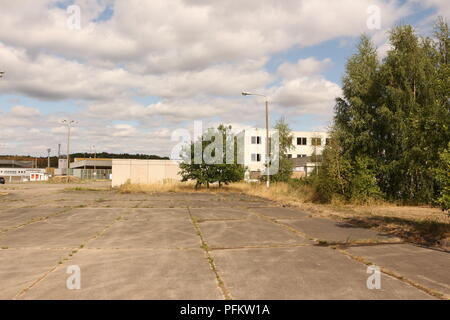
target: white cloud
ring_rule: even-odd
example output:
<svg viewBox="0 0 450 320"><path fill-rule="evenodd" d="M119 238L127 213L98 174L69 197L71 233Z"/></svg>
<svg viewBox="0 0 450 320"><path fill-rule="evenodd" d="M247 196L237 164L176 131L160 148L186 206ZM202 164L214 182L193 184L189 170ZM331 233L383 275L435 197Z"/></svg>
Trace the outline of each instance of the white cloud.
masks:
<svg viewBox="0 0 450 320"><path fill-rule="evenodd" d="M11 108L11 115L17 117L22 117L27 118L39 116L41 114L39 110L35 108L31 107L21 106L15 106Z"/></svg>
<svg viewBox="0 0 450 320"><path fill-rule="evenodd" d="M298 77L300 78L284 81L280 87L274 89L272 96L274 102L288 108L295 108L297 114L331 114L331 111L334 106L335 98L342 94L341 89L338 85L321 77Z"/></svg>
<svg viewBox="0 0 450 320"><path fill-rule="evenodd" d="M277 71L278 75L282 77L287 79L291 79L296 78L300 76L305 76L320 73L330 66L332 62L330 58L327 58L323 60L318 60L314 57L310 57L305 59L300 59L294 64L287 62L283 63L278 67Z"/></svg>
<svg viewBox="0 0 450 320"><path fill-rule="evenodd" d="M65 141L65 128L58 125L61 116L76 118L80 123L74 130L74 149L86 151L93 140L102 150L169 154L170 148L170 132L178 126L191 126L193 120L204 120L206 124L232 123L235 128L263 125L264 119L261 115L263 104L258 98L238 97L242 90L265 93L271 97L271 118L284 114L312 114L330 118L335 97L341 94L339 86L320 75L326 68L334 67L330 59L320 60L313 56L290 63L282 63L276 72L267 71L266 65L276 53L282 53L294 48L298 50L334 39L351 38L367 31L366 22L368 5L378 5L382 13L382 30L371 33L379 46L386 42L385 33L398 19L408 15L416 6L433 7L448 16L449 1L430 0L420 4L418 0L409 0L405 3L395 0L284 0L249 0L245 1L225 0L165 0L151 1L75 0L74 4L81 6L82 30L69 30L66 25L67 15L66 10L55 5L59 0L44 0L39 1L17 0L3 2L0 14L0 69L7 72L0 82L0 94L27 96L26 100L0 106L5 112L1 113L2 121L0 144L8 146L10 153L44 152L43 145L54 145ZM60 101L61 109L57 114L50 114L30 103L31 99ZM99 15L111 4L115 12L107 21L98 21ZM73 99L79 108L71 114L63 105ZM149 95L157 100L153 103L142 103Z"/></svg>

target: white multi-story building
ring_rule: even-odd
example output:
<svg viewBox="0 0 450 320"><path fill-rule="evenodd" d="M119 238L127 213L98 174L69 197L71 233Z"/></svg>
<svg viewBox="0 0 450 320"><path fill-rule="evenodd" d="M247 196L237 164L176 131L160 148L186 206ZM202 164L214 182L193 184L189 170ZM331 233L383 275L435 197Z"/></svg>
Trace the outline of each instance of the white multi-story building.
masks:
<svg viewBox="0 0 450 320"><path fill-rule="evenodd" d="M265 167L264 165L266 160L266 130L264 129L255 128L244 130L237 135L238 140L243 147L241 153L242 160L245 166L252 172L259 171L263 171ZM325 146L329 141L329 135L325 132L312 132L296 131L292 133L294 146L288 153L288 158L296 158L309 157L314 154L319 155L321 154ZM270 129L269 133L270 135L274 132Z"/></svg>

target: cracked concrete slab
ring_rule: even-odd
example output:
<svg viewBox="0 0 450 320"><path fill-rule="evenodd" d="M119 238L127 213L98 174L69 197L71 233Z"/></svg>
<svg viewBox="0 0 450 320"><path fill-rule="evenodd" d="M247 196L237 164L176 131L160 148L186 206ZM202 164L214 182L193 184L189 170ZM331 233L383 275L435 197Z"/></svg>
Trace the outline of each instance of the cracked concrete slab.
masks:
<svg viewBox="0 0 450 320"><path fill-rule="evenodd" d="M237 250L219 250L211 252L218 271L225 283L233 299L272 299L276 300L317 299L433 299L433 297L411 286L389 276L381 274L381 290L369 290L366 284L368 276L366 265L357 262L331 249L322 247L305 246L293 248L249 249Z"/></svg>
<svg viewBox="0 0 450 320"><path fill-rule="evenodd" d="M151 220L156 221L163 220L180 219L184 221L188 224L191 223L189 215L189 211L185 208L135 208L137 209L128 210L129 214L125 217L131 220Z"/></svg>
<svg viewBox="0 0 450 320"><path fill-rule="evenodd" d="M59 267L43 281L24 294L22 299L156 299L223 299L215 277L211 271L204 252L200 249L193 249L189 250L155 250L141 251L131 250L127 251L119 250L81 250L69 261ZM66 281L69 276L66 272L68 265L76 265L80 267L81 273L81 290L67 290Z"/></svg>
<svg viewBox="0 0 450 320"><path fill-rule="evenodd" d="M27 288L43 276L61 261L70 252L67 250L50 250L28 249L8 249L6 250L0 250L0 299L10 299L14 298L16 294Z"/></svg>
<svg viewBox="0 0 450 320"><path fill-rule="evenodd" d="M244 221L206 221L199 224L204 239L210 248L225 248L236 247L257 246L290 245L295 245L309 243L306 239L278 225L253 217Z"/></svg>
<svg viewBox="0 0 450 320"><path fill-rule="evenodd" d="M131 201L111 200L105 200L107 199L101 200L97 199L97 201L92 201L94 202L89 203L89 207L110 208L134 208L138 207L141 202L142 201Z"/></svg>
<svg viewBox="0 0 450 320"><path fill-rule="evenodd" d="M401 241L397 238L395 238L384 235L372 230L356 227L355 226L327 219L317 218L302 218L304 219L292 220L282 220L284 219L277 220L281 223L289 226L304 233L309 237L320 240L330 242L362 241L368 240L377 241Z"/></svg>
<svg viewBox="0 0 450 320"><path fill-rule="evenodd" d="M17 248L33 247L36 248L72 248L80 246L105 228L105 223L101 221L92 221L88 223L83 221L67 223L63 221L52 221L50 219L38 222L19 228L10 230L5 233L0 234L0 247Z"/></svg>
<svg viewBox="0 0 450 320"><path fill-rule="evenodd" d="M199 248L201 244L198 236L194 227L189 221L181 219L163 219L159 220L151 219L135 219L131 218L128 220L122 220L117 222L102 235L88 244L87 248L115 248L128 249L139 248L143 249L156 248Z"/></svg>
<svg viewBox="0 0 450 320"><path fill-rule="evenodd" d="M55 208L17 208L13 209L9 209L0 211L0 230L13 227L32 221L47 217L64 211L63 209Z"/></svg>
<svg viewBox="0 0 450 320"><path fill-rule="evenodd" d="M88 223L89 222L94 221L107 223L111 222L115 219L120 216L126 216L129 212L129 210L122 208L75 208L56 216L50 218L49 223L58 224L64 224L84 222Z"/></svg>
<svg viewBox="0 0 450 320"><path fill-rule="evenodd" d="M191 208L190 211L193 217L200 220L216 220L237 219L246 219L250 217L250 214L241 209L233 208Z"/></svg>
<svg viewBox="0 0 450 320"><path fill-rule="evenodd" d="M277 219L296 219L306 217L310 214L308 214L299 210L289 208L279 207L266 207L262 208L250 208L249 211L252 212L263 215L270 218Z"/></svg>
<svg viewBox="0 0 450 320"><path fill-rule="evenodd" d="M382 245L372 246L352 247L345 250L355 255L360 256L376 265L382 266L411 280L426 287L431 288L450 297L450 253L446 252L423 248L407 244L399 245Z"/></svg>

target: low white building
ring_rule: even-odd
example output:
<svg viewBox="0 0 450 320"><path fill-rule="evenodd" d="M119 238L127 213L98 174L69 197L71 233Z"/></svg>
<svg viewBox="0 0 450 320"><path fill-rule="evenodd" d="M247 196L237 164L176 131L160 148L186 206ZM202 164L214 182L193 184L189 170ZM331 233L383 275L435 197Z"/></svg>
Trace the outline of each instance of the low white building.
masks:
<svg viewBox="0 0 450 320"><path fill-rule="evenodd" d="M237 135L239 143L243 146L241 153L241 159L250 172L264 171L266 158L266 130L264 129L256 128L244 130ZM288 158L296 158L309 157L315 154L318 155L322 154L324 147L329 141L329 135L325 132L317 132L296 131L292 132L294 146L288 153ZM268 135L271 135L274 131L270 130Z"/></svg>
<svg viewBox="0 0 450 320"><path fill-rule="evenodd" d="M5 178L9 182L14 182L37 181L45 181L49 179L46 173L45 169L29 168L0 168L0 176Z"/></svg>

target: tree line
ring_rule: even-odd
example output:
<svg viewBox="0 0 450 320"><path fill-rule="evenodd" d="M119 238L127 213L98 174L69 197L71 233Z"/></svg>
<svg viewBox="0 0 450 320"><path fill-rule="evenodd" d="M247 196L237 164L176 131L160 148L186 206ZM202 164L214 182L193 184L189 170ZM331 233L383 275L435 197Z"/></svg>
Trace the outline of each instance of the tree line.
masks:
<svg viewBox="0 0 450 320"><path fill-rule="evenodd" d="M388 200L399 200L411 203L439 204L448 209L450 198L449 160L450 142L450 96L450 37L448 25L442 17L436 23L433 38L418 36L413 28L408 25L395 27L390 34L390 43L392 47L387 53L386 57L380 60L374 45L367 36L362 36L356 53L348 60L343 81L343 96L336 99L334 123L331 129L331 143L324 151L322 167L317 178L318 189L325 202L336 196L351 200L362 200L372 197L378 197Z"/></svg>

